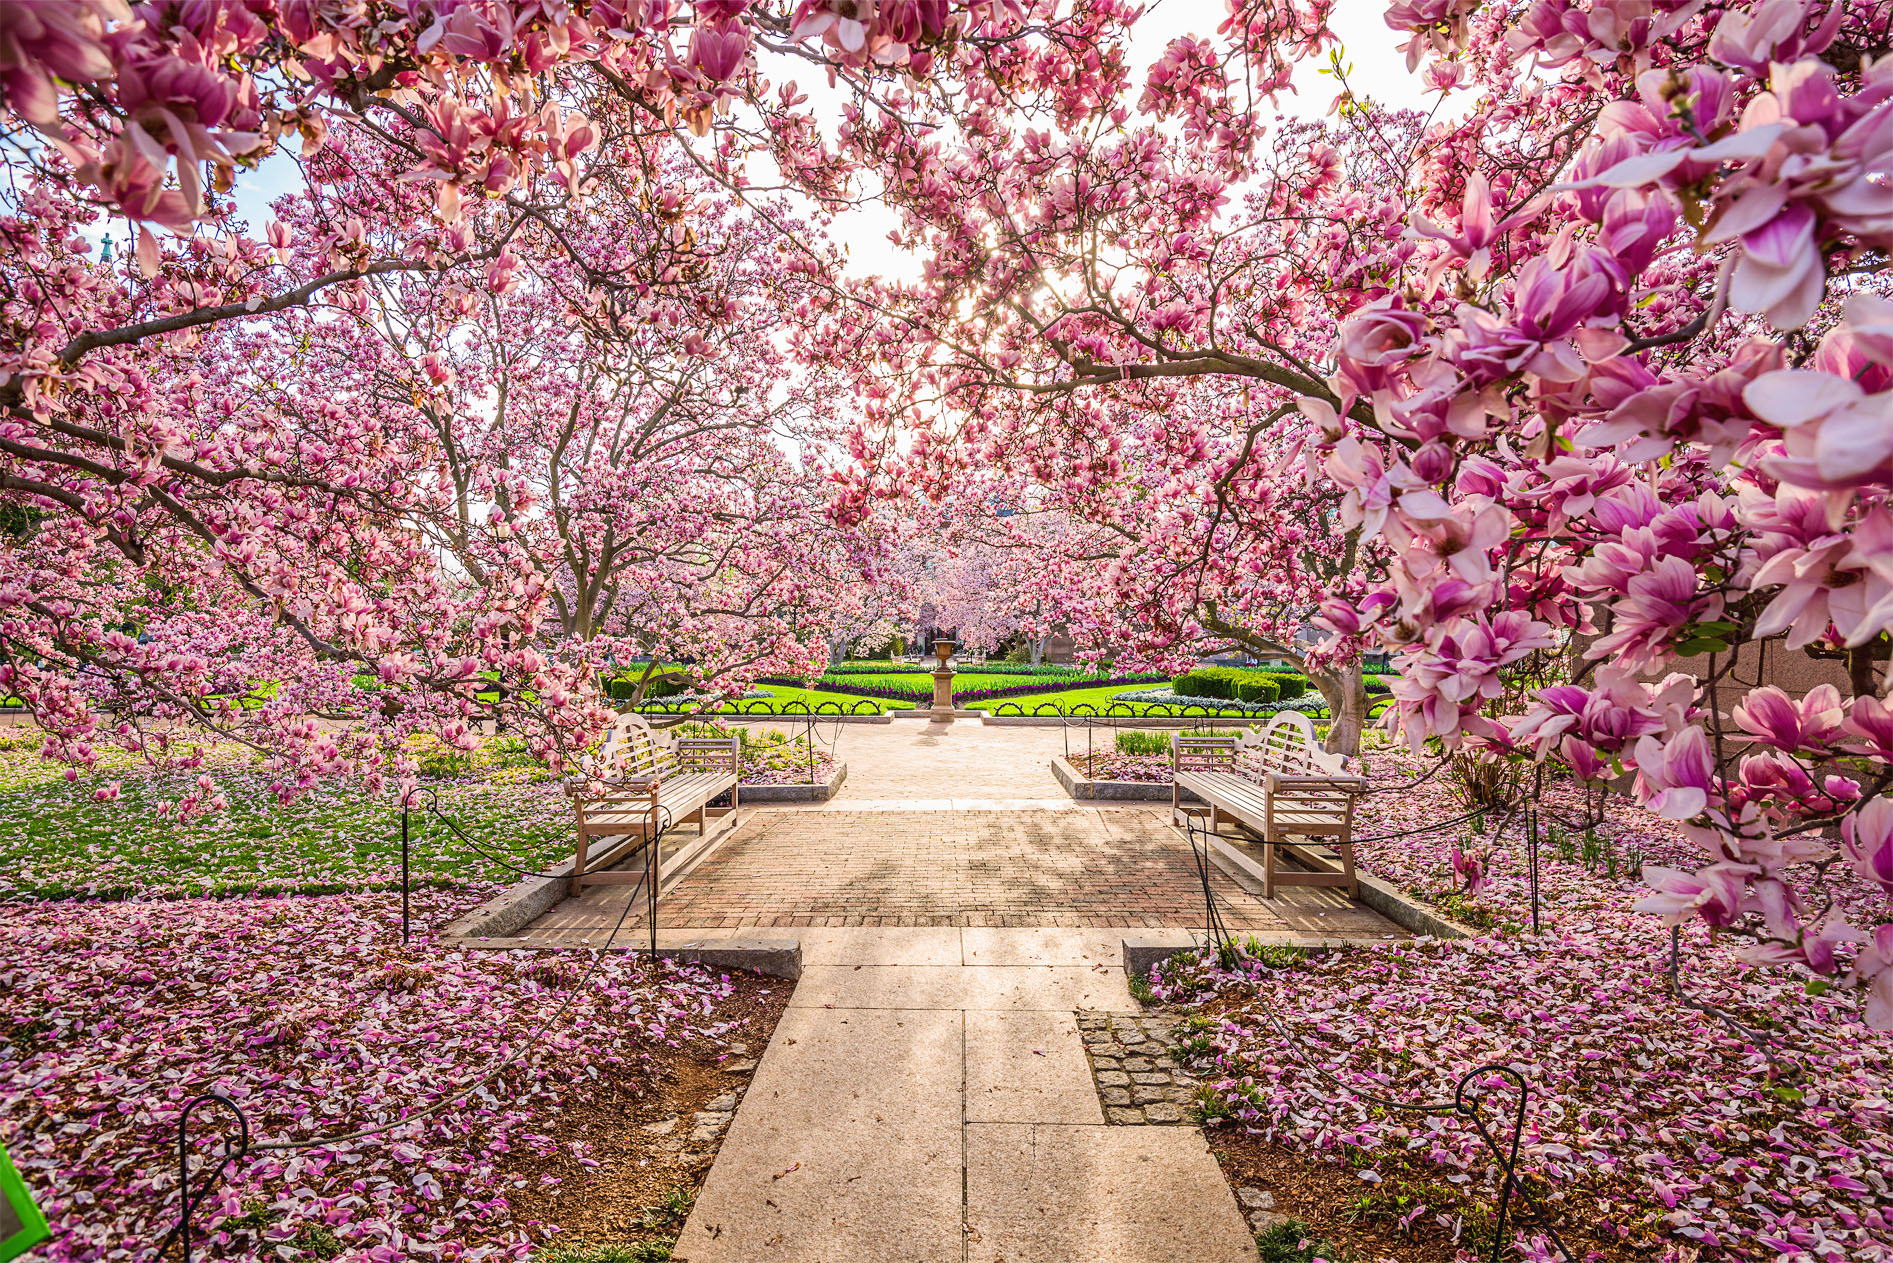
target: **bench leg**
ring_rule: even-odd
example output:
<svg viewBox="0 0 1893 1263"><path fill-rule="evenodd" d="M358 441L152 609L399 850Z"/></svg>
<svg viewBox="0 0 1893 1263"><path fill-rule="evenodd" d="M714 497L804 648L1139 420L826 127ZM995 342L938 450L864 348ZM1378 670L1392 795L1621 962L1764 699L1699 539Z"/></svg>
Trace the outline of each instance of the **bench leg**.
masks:
<svg viewBox="0 0 1893 1263"><path fill-rule="evenodd" d="M1276 876L1275 857L1275 843L1265 840L1262 847L1264 872L1263 889L1263 899L1272 901L1275 897L1275 880Z"/></svg>
<svg viewBox="0 0 1893 1263"><path fill-rule="evenodd" d="M1336 850L1341 859L1343 875L1347 878L1347 889L1351 900L1359 901L1359 882L1355 868L1352 843L1336 843Z"/></svg>
<svg viewBox="0 0 1893 1263"><path fill-rule="evenodd" d="M1208 821L1208 830L1210 834L1214 835L1219 833L1220 826L1218 810L1213 800L1209 802Z"/></svg>
<svg viewBox="0 0 1893 1263"><path fill-rule="evenodd" d="M580 894L587 863L587 834L581 829L578 834L575 849L574 865L570 881L570 895L576 897Z"/></svg>
<svg viewBox="0 0 1893 1263"><path fill-rule="evenodd" d="M731 798L730 822L732 829L740 822L740 782L732 787Z"/></svg>

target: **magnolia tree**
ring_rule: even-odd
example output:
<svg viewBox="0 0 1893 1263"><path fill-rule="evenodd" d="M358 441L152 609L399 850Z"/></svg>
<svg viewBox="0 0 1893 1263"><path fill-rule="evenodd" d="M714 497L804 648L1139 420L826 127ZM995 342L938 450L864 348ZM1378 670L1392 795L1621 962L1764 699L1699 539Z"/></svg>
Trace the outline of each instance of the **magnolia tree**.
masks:
<svg viewBox="0 0 1893 1263"><path fill-rule="evenodd" d="M1364 575L1380 559L1379 547L1340 526L1343 493L1327 480L1307 476L1316 430L1295 413L1259 425L1247 393L1186 381L1136 389L1134 399L1098 398L1098 407L1123 410L1114 433L1122 442L1103 469L1035 485L1030 513L991 521L984 547L1010 559L1002 589L1013 607L1032 610L1041 636L1053 623L1069 628L1094 655L1108 647L1119 665L1164 670L1184 669L1206 652L1233 647L1285 659L1305 672L1330 706L1329 748L1356 754L1369 703L1358 646L1314 647L1307 635L1324 599L1338 592L1365 593Z"/></svg>
<svg viewBox="0 0 1893 1263"><path fill-rule="evenodd" d="M893 119L865 124L850 142L889 172L907 236L931 262L917 286L876 286L833 320L831 337L869 346L856 476L843 512L897 487L938 492L969 464L1004 459L1082 507L1135 481L1158 503L1204 502L1252 434L1292 444L1294 426L1312 427L1312 495L1303 524L1348 536L1319 616L1340 656L1374 644L1399 653L1393 725L1409 739L1497 760L1553 762L1590 781L1633 773L1636 800L1682 826L1706 852L1698 872L1650 871L1649 912L1743 930L1756 956L1868 988L1868 1020L1893 1026L1893 925L1865 923L1825 885L1836 863L1893 897L1892 723L1885 698L1893 598L1888 497L1893 471L1893 305L1886 299L1893 220L1893 66L1885 5L1851 3L1498 4L1431 0L1387 9L1425 85L1467 92L1471 109L1450 123L1375 105L1346 86L1330 121L1263 126L1257 95L1286 84L1281 66L1324 46L1324 6L1243 8L1213 39L1177 40L1138 86L1102 71L1041 118L981 114L953 133L918 134ZM1838 659L1847 683L1799 696L1734 681L1741 647L1769 643ZM1210 378L1254 392L1233 433L1203 430L1153 384ZM1227 497L1270 502L1279 482L1224 485ZM1568 663L1568 680L1520 689L1552 656Z"/></svg>
<svg viewBox="0 0 1893 1263"><path fill-rule="evenodd" d="M423 530L469 581L486 588L528 563L549 593L552 638L593 669L642 658L639 695L662 663L682 664L699 691L722 691L765 671L799 673L836 620L824 593L848 587L875 547L866 531L843 538L824 514L823 484L807 461L834 443L833 388L817 365L788 371L796 317L819 259L786 267L778 237L681 165L657 200L601 177L586 216L525 225L507 243L514 262L501 283L470 290L461 277L377 277L367 318L317 326L342 337L367 373L361 392L418 411L440 459L444 511L422 519ZM372 163L338 164L322 183L338 197L377 198ZM609 277L615 293L600 302L592 277ZM353 350L362 335L378 343L373 353ZM306 354L306 337L294 335L293 354Z"/></svg>
<svg viewBox="0 0 1893 1263"><path fill-rule="evenodd" d="M238 732L281 762L285 789L373 757L372 724L427 725L459 742L493 690L535 716L544 749L584 739L605 717L585 656L547 654L539 637L548 624L582 636L633 607L676 642L678 589L716 580L704 604L751 628L785 603L752 539L715 535L613 584L582 554L552 564L545 451L523 472L468 420L498 401L451 395L464 348L439 329L401 328L354 360L342 323L444 303L462 323L484 302L495 331L536 300L588 329L713 315L673 301L644 232L617 254L597 248L630 207L681 222L697 198L676 199L673 158L735 180L752 154L822 196L841 170L794 87L762 78L760 55L842 77L862 98L898 97L944 53L955 67L1001 71L1020 45L1070 57L1088 18L974 2L779 5L707 0L695 6L483 0L366 10L301 2L131 7L118 0L8 0L0 9L0 313L0 492L8 541L0 558L0 688L25 700L53 735L52 753L84 761L105 737L157 753L173 719ZM241 171L265 164L302 190L270 226L239 223L227 194ZM722 520L804 494L786 465L765 458L763 481L696 504L699 520ZM316 718L348 710L365 676L403 692L401 703L338 736ZM633 418L660 393L608 355L610 403L577 423L590 433L610 406ZM372 157L376 195L338 197L336 169ZM491 504L478 547L453 548L464 499ZM121 216L135 245L107 264L91 243ZM799 234L779 271L821 269L823 254ZM427 345L420 376L386 356ZM548 433L554 421L507 411L505 423ZM413 378L419 401L373 390ZM692 224L673 221L674 246L687 247ZM239 378L273 356L272 378Z"/></svg>

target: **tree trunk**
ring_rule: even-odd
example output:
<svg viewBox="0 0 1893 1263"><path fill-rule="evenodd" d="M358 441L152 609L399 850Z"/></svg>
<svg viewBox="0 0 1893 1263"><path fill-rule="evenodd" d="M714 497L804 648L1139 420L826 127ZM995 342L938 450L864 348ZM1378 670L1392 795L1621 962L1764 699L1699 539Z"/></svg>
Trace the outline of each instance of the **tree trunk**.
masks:
<svg viewBox="0 0 1893 1263"><path fill-rule="evenodd" d="M1367 722L1369 702L1365 686L1365 677L1360 662L1356 661L1334 672L1307 672L1310 682L1318 688L1327 704L1332 717L1325 747L1328 751L1349 756L1358 756L1362 736Z"/></svg>
<svg viewBox="0 0 1893 1263"><path fill-rule="evenodd" d="M1204 627L1218 636L1224 636L1254 652L1274 654L1288 661L1320 691L1329 709L1331 720L1325 748L1330 752L1357 757L1368 714L1368 699L1365 688L1365 674L1360 659L1334 671L1310 671L1302 654L1292 646L1257 634L1219 617L1212 607L1201 616Z"/></svg>
<svg viewBox="0 0 1893 1263"><path fill-rule="evenodd" d="M1030 637L1029 642L1029 660L1032 667L1042 666L1043 658L1049 637Z"/></svg>

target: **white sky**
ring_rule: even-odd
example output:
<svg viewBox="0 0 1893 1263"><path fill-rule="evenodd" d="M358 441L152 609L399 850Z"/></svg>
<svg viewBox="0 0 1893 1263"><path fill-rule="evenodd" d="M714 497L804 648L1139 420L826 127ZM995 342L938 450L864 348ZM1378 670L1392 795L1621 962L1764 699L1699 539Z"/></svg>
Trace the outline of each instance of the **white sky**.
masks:
<svg viewBox="0 0 1893 1263"><path fill-rule="evenodd" d="M1431 104L1415 75L1409 75L1397 46L1401 39L1384 24L1385 0L1338 0L1333 25L1343 42L1352 88L1391 105L1425 109ZM1154 0L1134 28L1130 57L1134 86L1174 38L1185 34L1211 38L1227 11L1224 0ZM919 276L920 260L891 246L887 234L896 225L892 213L875 204L844 213L835 223L834 236L849 252L848 272L858 276L879 275L909 279ZM275 158L253 172L240 174L235 190L240 213L258 234L269 219L269 202L297 184L296 170L286 158ZM1324 58L1301 63L1294 79L1296 91L1279 97L1282 114L1309 119L1325 114L1338 88L1333 79L1316 73L1326 63ZM838 117L841 96L810 73L810 66L764 66L771 79L795 78L827 125ZM125 224L100 224L90 238L111 234L121 251L128 245Z"/></svg>

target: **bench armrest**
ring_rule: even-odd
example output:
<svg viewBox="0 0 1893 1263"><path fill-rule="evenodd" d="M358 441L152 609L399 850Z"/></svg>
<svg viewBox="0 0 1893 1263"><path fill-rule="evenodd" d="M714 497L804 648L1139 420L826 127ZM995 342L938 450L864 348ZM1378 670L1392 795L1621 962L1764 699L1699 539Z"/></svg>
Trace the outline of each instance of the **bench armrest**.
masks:
<svg viewBox="0 0 1893 1263"><path fill-rule="evenodd" d="M1344 774L1322 775L1292 775L1266 770L1263 779L1263 786L1272 791L1278 788L1292 789L1299 788L1329 788L1357 794L1365 792L1367 784L1364 778Z"/></svg>

